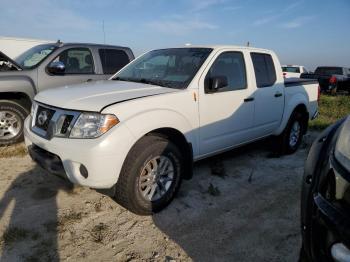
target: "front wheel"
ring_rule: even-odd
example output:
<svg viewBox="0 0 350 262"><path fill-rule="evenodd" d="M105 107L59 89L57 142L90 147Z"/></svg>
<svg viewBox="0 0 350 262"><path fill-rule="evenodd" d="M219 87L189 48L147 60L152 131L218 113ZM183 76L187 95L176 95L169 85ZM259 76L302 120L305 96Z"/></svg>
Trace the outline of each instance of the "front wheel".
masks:
<svg viewBox="0 0 350 262"><path fill-rule="evenodd" d="M292 115L289 120L287 125L281 135L277 137L279 149L279 153L282 154L291 154L295 152L301 144L304 132L306 127L305 125L305 121L303 121L303 115L299 112L295 111Z"/></svg>
<svg viewBox="0 0 350 262"><path fill-rule="evenodd" d="M19 142L23 140L23 135L24 121L28 113L26 109L20 104L14 101L4 100L0 100L0 146L13 144Z"/></svg>
<svg viewBox="0 0 350 262"><path fill-rule="evenodd" d="M182 173L184 170L183 158L177 147L171 142L166 139L156 136L150 135L142 138L130 151L123 165L116 187L115 200L120 204L132 212L141 215L149 215L153 213L158 212L167 206L174 197L180 185Z"/></svg>

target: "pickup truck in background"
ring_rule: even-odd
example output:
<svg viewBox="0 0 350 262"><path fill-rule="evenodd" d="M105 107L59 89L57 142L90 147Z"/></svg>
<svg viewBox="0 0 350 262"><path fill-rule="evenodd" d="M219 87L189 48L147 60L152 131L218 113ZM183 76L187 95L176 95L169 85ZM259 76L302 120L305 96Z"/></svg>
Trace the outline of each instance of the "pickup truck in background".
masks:
<svg viewBox="0 0 350 262"><path fill-rule="evenodd" d="M300 78L300 76L302 73L306 73L308 72L305 68L304 66L296 65L282 65L282 70L284 79L285 78Z"/></svg>
<svg viewBox="0 0 350 262"><path fill-rule="evenodd" d="M13 60L0 51L0 145L6 145L15 143L23 140L23 133L24 121L30 111L32 100L38 92L47 89L94 80L98 80L107 79L124 66L135 58L130 48L116 46L78 43L64 43L58 42L38 45L26 51Z"/></svg>
<svg viewBox="0 0 350 262"><path fill-rule="evenodd" d="M147 53L130 63L108 80L92 82L40 92L35 98L30 116L25 120L25 141L32 159L49 172L68 178L71 182L92 188L101 189L115 198L118 203L135 213L145 215L162 210L172 200L179 188L183 178L191 178L193 162L266 137L275 136L278 152L288 154L296 151L307 129L309 119L317 117L319 92L317 80L283 79L280 63L274 52L267 50L248 47L227 46L189 47L154 50Z"/></svg>
<svg viewBox="0 0 350 262"><path fill-rule="evenodd" d="M314 73L305 73L301 75L301 78L308 79L317 79L319 83L322 92L329 92L335 94L340 90L350 92L350 69L343 67L333 67L323 66L321 67L317 67Z"/></svg>

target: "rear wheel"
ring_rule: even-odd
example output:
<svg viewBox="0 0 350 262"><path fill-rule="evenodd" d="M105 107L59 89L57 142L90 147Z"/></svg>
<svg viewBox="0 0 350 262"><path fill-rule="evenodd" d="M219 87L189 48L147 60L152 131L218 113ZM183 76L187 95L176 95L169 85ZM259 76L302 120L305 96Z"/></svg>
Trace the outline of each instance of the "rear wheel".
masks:
<svg viewBox="0 0 350 262"><path fill-rule="evenodd" d="M337 87L336 85L333 89L332 88L330 92L332 96L333 94L335 96L337 93Z"/></svg>
<svg viewBox="0 0 350 262"><path fill-rule="evenodd" d="M174 197L181 183L181 176L184 168L182 155L178 149L172 142L160 137L150 135L143 138L132 148L127 157L123 166L120 176L116 185L116 191L115 198L118 203L134 213L141 215L148 215L161 210L167 206Z"/></svg>
<svg viewBox="0 0 350 262"><path fill-rule="evenodd" d="M295 152L298 148L302 141L303 135L306 127L305 124L302 113L295 111L290 118L286 127L283 132L277 139L278 140L279 152L281 154L291 154Z"/></svg>
<svg viewBox="0 0 350 262"><path fill-rule="evenodd" d="M28 113L27 109L23 106L17 102L8 100L0 100L0 146L4 145L8 145L23 141L23 135L24 121Z"/></svg>

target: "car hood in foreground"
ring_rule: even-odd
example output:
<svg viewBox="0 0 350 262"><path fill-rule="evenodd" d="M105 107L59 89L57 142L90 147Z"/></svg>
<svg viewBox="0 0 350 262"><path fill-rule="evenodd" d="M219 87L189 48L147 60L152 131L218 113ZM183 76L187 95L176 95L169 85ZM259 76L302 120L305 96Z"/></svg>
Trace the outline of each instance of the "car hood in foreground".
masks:
<svg viewBox="0 0 350 262"><path fill-rule="evenodd" d="M82 111L100 111L108 105L133 99L179 91L175 89L140 83L111 80L104 80L102 81L95 81L82 83L80 84L51 89L40 92L35 98L35 100L44 104L61 108Z"/></svg>

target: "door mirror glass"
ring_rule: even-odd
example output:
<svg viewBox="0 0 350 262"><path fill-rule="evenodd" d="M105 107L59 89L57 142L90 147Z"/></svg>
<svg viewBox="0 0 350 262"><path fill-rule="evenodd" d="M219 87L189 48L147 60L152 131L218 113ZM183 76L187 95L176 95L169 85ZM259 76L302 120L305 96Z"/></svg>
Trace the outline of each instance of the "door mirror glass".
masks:
<svg viewBox="0 0 350 262"><path fill-rule="evenodd" d="M65 72L65 64L63 62L59 61L54 61L50 63L47 69L49 73L56 75L64 74Z"/></svg>
<svg viewBox="0 0 350 262"><path fill-rule="evenodd" d="M211 77L210 82L210 91L215 92L220 89L225 87L228 86L228 81L226 76L213 76L215 77Z"/></svg>

